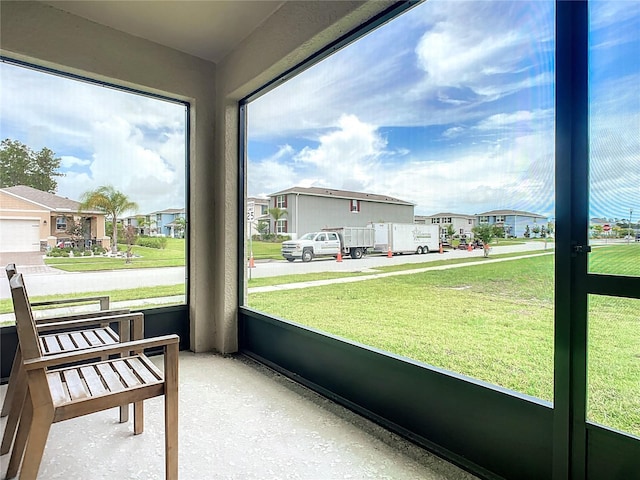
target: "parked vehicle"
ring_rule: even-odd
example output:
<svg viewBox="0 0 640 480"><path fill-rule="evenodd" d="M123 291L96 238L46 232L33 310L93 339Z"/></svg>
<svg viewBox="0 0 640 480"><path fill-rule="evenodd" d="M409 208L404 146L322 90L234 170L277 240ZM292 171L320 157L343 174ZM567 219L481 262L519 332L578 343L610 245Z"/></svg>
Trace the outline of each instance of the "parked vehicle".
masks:
<svg viewBox="0 0 640 480"><path fill-rule="evenodd" d="M349 255L356 260L363 257L374 244L374 229L370 227L342 227L338 228L329 228L322 231L308 233L296 240L282 242L281 252L284 258L290 262L300 259L304 262L310 262L314 257L327 256Z"/></svg>
<svg viewBox="0 0 640 480"><path fill-rule="evenodd" d="M388 253L389 251L393 254L408 253L414 253L421 254L439 250L439 225L433 224L413 224L391 223L374 223L373 226L375 230L375 242L373 250L380 253Z"/></svg>

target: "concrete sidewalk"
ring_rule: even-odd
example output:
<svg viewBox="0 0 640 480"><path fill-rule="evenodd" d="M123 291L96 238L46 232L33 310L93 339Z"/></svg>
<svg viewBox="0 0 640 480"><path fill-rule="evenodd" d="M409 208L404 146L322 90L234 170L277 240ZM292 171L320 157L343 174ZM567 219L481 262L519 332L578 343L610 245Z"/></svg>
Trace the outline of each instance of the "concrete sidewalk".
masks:
<svg viewBox="0 0 640 480"><path fill-rule="evenodd" d="M337 283L350 283L401 275L407 275L424 272L485 265L492 263L503 262L554 254L554 251L546 251L548 252L524 255L505 258L492 259L490 258L483 261L471 262L466 262L454 264L403 270L399 271L382 273L373 273L368 275L331 279L275 285L269 286L248 288L248 293L261 293L322 286Z"/></svg>

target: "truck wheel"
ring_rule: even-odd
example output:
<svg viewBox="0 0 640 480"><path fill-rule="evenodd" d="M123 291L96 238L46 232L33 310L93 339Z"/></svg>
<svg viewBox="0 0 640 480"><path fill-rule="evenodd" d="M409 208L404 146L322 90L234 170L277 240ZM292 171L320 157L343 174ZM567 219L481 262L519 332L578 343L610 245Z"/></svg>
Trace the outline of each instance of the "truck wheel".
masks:
<svg viewBox="0 0 640 480"><path fill-rule="evenodd" d="M430 251L428 246L424 246L423 248L423 252L424 254L428 254L429 252Z"/></svg>
<svg viewBox="0 0 640 480"><path fill-rule="evenodd" d="M295 258L287 258L285 259L289 262L294 262Z"/></svg>
<svg viewBox="0 0 640 480"><path fill-rule="evenodd" d="M305 249L302 254L302 261L306 263L311 261L313 258L313 254L311 250L309 249Z"/></svg>
<svg viewBox="0 0 640 480"><path fill-rule="evenodd" d="M353 250L352 248L350 254L352 259L359 259L363 257L363 250L360 248L354 248Z"/></svg>
<svg viewBox="0 0 640 480"><path fill-rule="evenodd" d="M420 246L418 246L416 252L416 254L421 255L423 252L423 248Z"/></svg>

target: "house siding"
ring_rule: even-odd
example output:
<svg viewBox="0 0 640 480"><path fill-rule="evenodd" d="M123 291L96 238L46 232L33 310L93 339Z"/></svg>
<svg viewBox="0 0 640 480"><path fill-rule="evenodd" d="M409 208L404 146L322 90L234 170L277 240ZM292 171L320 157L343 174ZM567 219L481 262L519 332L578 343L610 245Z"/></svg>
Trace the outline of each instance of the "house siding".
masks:
<svg viewBox="0 0 640 480"><path fill-rule="evenodd" d="M356 213L351 213L351 198L335 198L289 193L287 197L287 214L288 234L294 239L306 233L330 227L351 226L364 226L372 222L385 222L414 223L414 206L368 201L359 199L360 211Z"/></svg>

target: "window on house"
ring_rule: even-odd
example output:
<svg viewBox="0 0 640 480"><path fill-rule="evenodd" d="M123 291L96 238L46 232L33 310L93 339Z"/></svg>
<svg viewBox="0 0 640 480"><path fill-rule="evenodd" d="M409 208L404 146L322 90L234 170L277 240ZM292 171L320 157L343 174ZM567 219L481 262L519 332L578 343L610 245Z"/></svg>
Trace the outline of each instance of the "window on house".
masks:
<svg viewBox="0 0 640 480"><path fill-rule="evenodd" d="M503 223L505 220L505 216L499 215L498 214L495 218L495 222L498 223Z"/></svg>
<svg viewBox="0 0 640 480"><path fill-rule="evenodd" d="M65 231L67 228L67 218L63 216L60 216L56 218L56 230L59 231Z"/></svg>
<svg viewBox="0 0 640 480"><path fill-rule="evenodd" d="M279 234L284 234L288 233L287 228L287 220L279 219L276 223L276 233Z"/></svg>
<svg viewBox="0 0 640 480"><path fill-rule="evenodd" d="M285 195L280 195L276 197L276 207L279 208L283 209L287 208L287 196Z"/></svg>
<svg viewBox="0 0 640 480"><path fill-rule="evenodd" d="M115 199L122 198L136 206L117 213L118 238L115 243L118 252L126 252L128 241L133 242L131 264L127 266L121 258L109 258L100 254L112 245L113 227L110 211L100 215L101 209L97 204L78 214L79 226L68 231L72 218L62 215L55 218L55 230L61 239L69 240L82 255L82 265L62 256L45 256L44 262L64 273L56 273L56 289L62 297L80 297L84 294L118 296L123 302L139 299L141 290L148 295L144 308L186 303L186 274L175 275L176 267L186 268L186 240L181 238L167 238L162 244L156 237L155 226L141 222L145 218L160 222L162 215L154 213L170 209L184 209L186 202L186 167L187 105L181 102L126 90L85 79L70 78L61 72L52 73L39 70L37 66L23 67L3 58L0 67L3 112L2 127L3 137L18 141L33 149L45 147L54 152L54 156L65 159L58 170L65 176L56 177L58 202L63 202L75 213L85 193L104 187L113 186ZM122 282L111 282L105 272L105 281L71 282L71 277L84 276L97 278L106 270L133 268L139 273L137 288L124 287ZM137 238L125 238L125 227L136 224ZM50 253L55 254L55 241L49 238ZM39 131L37 141L32 145L34 131ZM165 278L175 278L175 282L167 286ZM156 268L168 274L158 274ZM163 289L153 288L163 284Z"/></svg>
<svg viewBox="0 0 640 480"><path fill-rule="evenodd" d="M300 235L326 227L357 226L380 222L413 223L413 217L441 212L485 212L511 207L551 216L555 205L554 110L554 2L545 0L533 2L482 1L480 10L477 2L424 2L269 90L248 99L244 106L247 122L247 196L283 191L296 185L388 196L416 204L412 211L390 203L364 215L351 215L343 200L326 196L316 200L300 197L293 214L277 224L280 232L288 221L291 231ZM553 255L528 256L494 264L480 264L351 283L263 292L252 290L253 280L247 279L246 305L267 314L433 366L453 371L552 402L553 396ZM336 263L313 258L314 266L338 275ZM383 252L355 260L365 268ZM431 224L451 224L452 217L431 217ZM492 245L491 256L507 252L502 242ZM451 255L420 258L446 261ZM466 236L475 222L470 218L467 231L455 229ZM483 254L476 249L461 260ZM483 216L478 221L488 223L490 218Z"/></svg>
<svg viewBox="0 0 640 480"><path fill-rule="evenodd" d="M350 210L353 214L354 213L360 212L360 200L352 199L350 202Z"/></svg>

